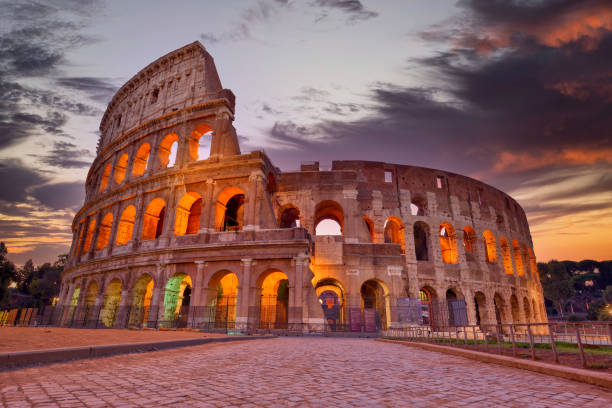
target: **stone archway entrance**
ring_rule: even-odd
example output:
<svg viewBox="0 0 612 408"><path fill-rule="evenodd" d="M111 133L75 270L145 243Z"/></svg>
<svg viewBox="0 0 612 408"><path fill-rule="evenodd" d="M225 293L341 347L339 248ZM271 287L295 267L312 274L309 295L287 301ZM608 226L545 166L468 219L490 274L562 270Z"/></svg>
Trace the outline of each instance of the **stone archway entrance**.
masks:
<svg viewBox="0 0 612 408"><path fill-rule="evenodd" d="M360 292L364 326L366 332L374 332L379 330L388 328L388 316L387 311L386 292L381 283L375 280L368 280L362 284Z"/></svg>
<svg viewBox="0 0 612 408"><path fill-rule="evenodd" d="M323 279L317 283L315 288L318 300L323 310L325 321L328 326L332 331L341 330L343 329L345 322L345 300L344 291L339 282L334 279Z"/></svg>
<svg viewBox="0 0 612 408"><path fill-rule="evenodd" d="M260 328L267 329L286 329L288 325L289 284L288 278L286 274L280 271L271 271L264 274L263 279L260 278L261 282L260 313Z"/></svg>
<svg viewBox="0 0 612 408"><path fill-rule="evenodd" d="M162 324L166 326L186 327L187 323L191 293L192 284L191 277L184 273L178 273L169 279L166 285L164 299L164 312Z"/></svg>

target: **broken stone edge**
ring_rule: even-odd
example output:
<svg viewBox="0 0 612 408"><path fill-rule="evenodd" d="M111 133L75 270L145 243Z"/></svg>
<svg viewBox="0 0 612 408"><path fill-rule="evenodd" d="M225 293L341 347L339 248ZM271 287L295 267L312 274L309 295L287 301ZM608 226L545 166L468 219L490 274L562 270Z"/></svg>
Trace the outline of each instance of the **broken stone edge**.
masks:
<svg viewBox="0 0 612 408"><path fill-rule="evenodd" d="M483 362L497 364L527 370L589 384L600 386L605 388L612 389L612 375L594 372L588 370L528 360L524 360L512 357L493 354L425 343L400 341L402 340L376 339L376 341L399 344L411 347L416 347L430 351L434 351L464 357Z"/></svg>
<svg viewBox="0 0 612 408"><path fill-rule="evenodd" d="M123 354L147 352L176 348L200 345L211 343L220 343L238 341L267 339L276 338L275 336L233 336L229 337L184 339L152 342L129 343L67 348L40 350L22 352L0 353L0 371L4 371L32 366L38 366L84 359L110 356Z"/></svg>

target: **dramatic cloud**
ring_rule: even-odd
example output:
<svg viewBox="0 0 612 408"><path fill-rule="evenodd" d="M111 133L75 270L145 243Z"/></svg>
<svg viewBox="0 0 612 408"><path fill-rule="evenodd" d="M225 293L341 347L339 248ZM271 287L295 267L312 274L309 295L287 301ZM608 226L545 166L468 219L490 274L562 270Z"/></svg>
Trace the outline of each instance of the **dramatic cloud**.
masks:
<svg viewBox="0 0 612 408"><path fill-rule="evenodd" d="M92 99L103 104L107 104L118 89L118 87L114 86L109 79L102 78L82 77L69 77L65 78L58 78L57 83L61 86L86 93Z"/></svg>
<svg viewBox="0 0 612 408"><path fill-rule="evenodd" d="M26 200L27 196L27 190L34 186L40 185L48 181L48 178L42 175L38 172L23 165L22 161L15 159L3 160L0 164L0 200L12 202L22 202Z"/></svg>
<svg viewBox="0 0 612 408"><path fill-rule="evenodd" d="M85 188L83 182L74 182L70 183L63 183L49 184L32 189L32 195L44 205L53 210L76 209L83 204L85 196Z"/></svg>
<svg viewBox="0 0 612 408"><path fill-rule="evenodd" d="M320 7L328 9L336 9L346 13L349 17L349 21L366 20L378 16L378 13L367 10L363 5L361 1L355 0L316 0L315 4Z"/></svg>
<svg viewBox="0 0 612 408"><path fill-rule="evenodd" d="M42 156L38 156L42 162L54 167L67 168L80 168L89 167L92 161L89 157L93 158L93 154L87 149L81 149L76 145L72 143L60 141L55 141L48 154Z"/></svg>

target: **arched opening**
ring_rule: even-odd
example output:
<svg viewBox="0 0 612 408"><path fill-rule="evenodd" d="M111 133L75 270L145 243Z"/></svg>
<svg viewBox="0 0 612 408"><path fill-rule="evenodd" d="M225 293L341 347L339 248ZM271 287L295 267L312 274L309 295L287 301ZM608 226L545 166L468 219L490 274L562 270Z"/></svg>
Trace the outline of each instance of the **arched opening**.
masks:
<svg viewBox="0 0 612 408"><path fill-rule="evenodd" d="M117 228L116 243L117 246L124 245L128 243L132 238L133 230L135 221L136 211L135 207L132 205L130 205L124 209L120 217L119 223Z"/></svg>
<svg viewBox="0 0 612 408"><path fill-rule="evenodd" d="M223 190L219 195L216 202L215 225L217 231L237 231L243 228L244 222L245 194L240 188L234 187L230 187Z"/></svg>
<svg viewBox="0 0 612 408"><path fill-rule="evenodd" d="M454 228L449 222L445 222L440 225L440 242L442 259L444 263L458 264L458 254L457 249L456 234Z"/></svg>
<svg viewBox="0 0 612 408"><path fill-rule="evenodd" d="M525 315L526 323L532 322L533 321L532 319L530 307L528 298L524 296L523 301L523 307Z"/></svg>
<svg viewBox="0 0 612 408"><path fill-rule="evenodd" d="M521 254L522 264L523 270L525 274L529 274L529 257L526 245L522 243L521 248Z"/></svg>
<svg viewBox="0 0 612 408"><path fill-rule="evenodd" d="M162 234L166 207L165 201L160 198L154 198L149 204L146 209L144 216L142 230L142 240L149 240L158 238Z"/></svg>
<svg viewBox="0 0 612 408"><path fill-rule="evenodd" d="M463 238L464 247L466 255L466 259L469 261L474 261L475 259L474 253L475 247L476 237L474 229L470 226L466 226L463 231Z"/></svg>
<svg viewBox="0 0 612 408"><path fill-rule="evenodd" d="M115 182L119 185L120 184L124 181L126 173L128 163L128 159L129 157L127 153L125 153L120 156L115 167L114 178Z"/></svg>
<svg viewBox="0 0 612 408"><path fill-rule="evenodd" d="M151 149L150 144L145 142L139 148L134 157L134 161L132 171L132 176L139 176L143 175L146 171L148 164L149 157Z"/></svg>
<svg viewBox="0 0 612 408"><path fill-rule="evenodd" d="M85 239L82 251L83 255L84 254L89 251L93 237L95 227L96 223L96 220L93 216L88 224L87 231L87 232L85 236Z"/></svg>
<svg viewBox="0 0 612 408"><path fill-rule="evenodd" d="M286 205L281 208L280 212L279 221L278 223L280 228L293 228L300 227L300 217L299 219L300 214L299 210L293 205Z"/></svg>
<svg viewBox="0 0 612 408"><path fill-rule="evenodd" d="M518 241L514 240L512 240L512 251L517 272L518 276L524 276L524 270L522 258L520 248Z"/></svg>
<svg viewBox="0 0 612 408"><path fill-rule="evenodd" d="M512 323L516 324L520 323L520 317L519 306L517 298L513 293L510 298L510 302L512 319Z"/></svg>
<svg viewBox="0 0 612 408"><path fill-rule="evenodd" d="M502 297L499 293L495 293L494 298L494 303L496 322L498 324L502 324L506 322L505 309L505 303Z"/></svg>
<svg viewBox="0 0 612 408"><path fill-rule="evenodd" d="M180 199L177 205L174 230L175 235L195 234L199 232L201 214L202 212L202 198L198 193L192 192L188 192Z"/></svg>
<svg viewBox="0 0 612 408"><path fill-rule="evenodd" d="M258 284L261 289L260 310L260 327L265 328L282 329L287 328L288 320L289 288L289 281L286 274L277 270L266 271L260 278Z"/></svg>
<svg viewBox="0 0 612 408"><path fill-rule="evenodd" d="M458 297L455 291L449 288L446 292L446 300L448 312L448 325L451 326L460 325L462 319L458 312L460 312L456 306Z"/></svg>
<svg viewBox="0 0 612 408"><path fill-rule="evenodd" d="M104 249L107 245L109 241L112 226L113 218L113 214L109 210L104 216L101 221L98 232L98 237L96 243L96 250L100 250Z"/></svg>
<svg viewBox="0 0 612 408"><path fill-rule="evenodd" d="M414 234L415 254L417 261L429 261L429 250L428 248L429 226L425 223L421 221L417 221L414 225Z"/></svg>
<svg viewBox="0 0 612 408"><path fill-rule="evenodd" d="M170 133L163 138L159 146L158 151L158 157L160 168L169 168L175 165L178 146L178 135L175 133Z"/></svg>
<svg viewBox="0 0 612 408"><path fill-rule="evenodd" d="M170 325L174 322L177 327L186 327L192 288L192 281L189 275L182 273L177 273L169 279L166 285L164 299L164 316L163 321L166 326Z"/></svg>
<svg viewBox="0 0 612 408"><path fill-rule="evenodd" d="M484 230L483 234L485 246L485 252L486 262L491 263L496 263L497 261L496 241L493 233L489 230Z"/></svg>
<svg viewBox="0 0 612 408"><path fill-rule="evenodd" d="M374 223L368 216L364 215L363 214L363 218L368 232L371 240L370 242L374 243L375 242Z"/></svg>
<svg viewBox="0 0 612 408"><path fill-rule="evenodd" d="M508 274L512 274L514 273L512 265L512 261L511 257L510 248L507 241L504 237L500 237L500 246L503 263L505 273Z"/></svg>
<svg viewBox="0 0 612 408"><path fill-rule="evenodd" d="M361 298L361 305L363 313L365 332L371 332L388 328L387 311L388 305L386 293L387 292L381 283L375 280L367 280L362 285L360 290Z"/></svg>
<svg viewBox="0 0 612 408"><path fill-rule="evenodd" d="M333 279L323 279L316 283L315 289L318 300L322 307L326 323L332 331L341 329L345 323L345 306L346 302L343 288L337 280Z"/></svg>
<svg viewBox="0 0 612 408"><path fill-rule="evenodd" d="M106 289L104 297L104 304L100 315L100 319L103 324L107 327L113 327L115 324L116 317L121 298L122 282L117 278L112 279Z"/></svg>
<svg viewBox="0 0 612 408"><path fill-rule="evenodd" d="M386 220L384 228L384 237L385 243L391 243L400 244L402 253L405 253L405 245L404 226L402 222L396 217L391 217Z"/></svg>
<svg viewBox="0 0 612 408"><path fill-rule="evenodd" d="M80 294L81 288L80 284L78 284L73 291L72 296L70 302L70 306L71 306L75 307L78 306L78 301Z"/></svg>
<svg viewBox="0 0 612 408"><path fill-rule="evenodd" d="M83 302L84 310L84 325L91 326L95 324L94 320L96 316L95 311L95 305L99 289L98 284L95 280L89 283L86 290L85 295Z"/></svg>
<svg viewBox="0 0 612 408"><path fill-rule="evenodd" d="M112 169L112 165L109 161L109 163L107 163L105 167L101 178L100 187L99 191L102 192L106 190L110 178L110 174Z"/></svg>
<svg viewBox="0 0 612 408"><path fill-rule="evenodd" d="M344 223L343 209L337 202L330 200L325 200L318 204L315 209L314 226L316 235L343 235L344 231Z"/></svg>
<svg viewBox="0 0 612 408"><path fill-rule="evenodd" d="M214 327L219 328L231 328L235 327L236 315L236 307L238 292L238 287L239 283L237 274L227 270L223 270L215 273L210 280L208 286L208 294L207 305L210 306L214 314Z"/></svg>
<svg viewBox="0 0 612 408"><path fill-rule="evenodd" d="M146 326L148 319L151 302L154 286L154 279L148 274L143 274L136 282L132 291L132 306L130 311L129 324L131 326Z"/></svg>
<svg viewBox="0 0 612 408"><path fill-rule="evenodd" d="M421 302L421 309L422 323L425 325L432 325L431 315L432 303L437 297L436 293L434 289L428 286L419 289L419 298Z"/></svg>
<svg viewBox="0 0 612 408"><path fill-rule="evenodd" d="M427 212L426 210L427 208L427 201L424 197L417 195L416 195L411 198L411 215L416 216L425 216Z"/></svg>
<svg viewBox="0 0 612 408"><path fill-rule="evenodd" d="M481 292L479 291L475 293L474 300L475 305L476 323L478 325L489 322L488 311L487 313L486 296Z"/></svg>
<svg viewBox="0 0 612 408"><path fill-rule="evenodd" d="M202 160L209 158L210 154L212 137L213 132L211 127L205 124L200 124L191 132L191 136L189 142L189 152L190 156L193 161Z"/></svg>

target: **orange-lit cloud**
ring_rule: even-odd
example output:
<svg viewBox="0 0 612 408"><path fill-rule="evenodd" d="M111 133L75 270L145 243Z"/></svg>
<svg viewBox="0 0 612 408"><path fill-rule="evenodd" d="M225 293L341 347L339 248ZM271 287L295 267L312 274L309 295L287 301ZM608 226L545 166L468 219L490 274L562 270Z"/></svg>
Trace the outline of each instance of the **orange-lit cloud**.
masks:
<svg viewBox="0 0 612 408"><path fill-rule="evenodd" d="M521 172L536 169L560 165L589 165L599 163L612 163L612 148L596 149L589 150L585 149L568 149L570 148L556 151L549 151L533 153L515 153L507 151L503 152L498 155L498 160L493 167L493 171L497 173L508 172Z"/></svg>

